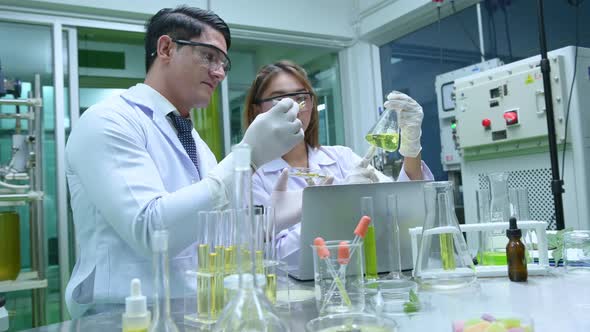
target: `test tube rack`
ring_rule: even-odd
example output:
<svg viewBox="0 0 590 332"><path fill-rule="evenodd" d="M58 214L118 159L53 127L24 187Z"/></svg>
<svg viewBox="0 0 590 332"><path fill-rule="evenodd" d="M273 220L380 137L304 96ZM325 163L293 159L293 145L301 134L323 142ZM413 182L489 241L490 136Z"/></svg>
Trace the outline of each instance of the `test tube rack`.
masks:
<svg viewBox="0 0 590 332"><path fill-rule="evenodd" d="M549 270L548 247L546 227L548 226L547 222L541 221L518 221L519 228L525 230L535 230L537 238L537 246L538 262L527 264L528 275L543 275L548 274ZM490 222L488 223L466 224L459 225L461 232L467 233L495 231L508 229L509 222ZM489 266L475 265L476 277L501 277L507 275L507 269L506 265L495 265ZM415 267L417 260L420 241L422 233L422 226L408 229L411 239L411 245L413 262Z"/></svg>

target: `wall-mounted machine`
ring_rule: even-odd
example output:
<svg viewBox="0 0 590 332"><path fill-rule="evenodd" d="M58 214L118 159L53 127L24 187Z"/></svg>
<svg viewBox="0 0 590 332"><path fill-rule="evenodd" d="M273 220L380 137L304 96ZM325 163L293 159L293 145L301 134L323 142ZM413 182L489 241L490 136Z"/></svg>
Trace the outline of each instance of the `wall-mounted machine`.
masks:
<svg viewBox="0 0 590 332"><path fill-rule="evenodd" d="M456 138L456 114L457 112L455 102L455 80L501 66L503 64L501 60L497 59L492 59L484 62L472 65L436 76L435 83L435 91L437 95L438 115L439 119L441 143L441 163L445 171L459 171L461 166L461 157L459 153L459 147Z"/></svg>
<svg viewBox="0 0 590 332"><path fill-rule="evenodd" d="M476 190L488 188L487 173L501 171L510 171L509 186L528 188L532 220L549 221L549 228L555 228L555 217L551 187L551 173L548 144L543 82L539 64L541 56L536 56L463 78L455 81L456 97L457 138L462 156L461 166L466 222L477 223ZM590 147L590 49L578 47L577 62L575 67L576 48L571 46L549 52L555 122L559 154L560 170L564 174L565 190L564 198L565 226L580 229L590 228ZM568 108L571 88L571 102L568 119ZM561 157L565 147L565 165ZM575 81L572 86L574 71L576 71Z"/></svg>

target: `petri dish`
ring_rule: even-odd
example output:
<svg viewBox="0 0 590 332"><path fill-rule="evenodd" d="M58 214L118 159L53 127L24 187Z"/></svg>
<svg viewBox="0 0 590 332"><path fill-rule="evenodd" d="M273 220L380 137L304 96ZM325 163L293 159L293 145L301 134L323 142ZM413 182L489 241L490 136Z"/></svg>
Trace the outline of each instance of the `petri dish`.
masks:
<svg viewBox="0 0 590 332"><path fill-rule="evenodd" d="M289 168L289 176L296 177L304 179L306 183L310 186L321 185L327 180L328 176L323 170L319 169L315 169L300 167Z"/></svg>
<svg viewBox="0 0 590 332"><path fill-rule="evenodd" d="M393 332L397 331L397 324L393 319L364 313L348 313L344 314L339 314L329 315L313 319L306 324L306 331L309 332Z"/></svg>

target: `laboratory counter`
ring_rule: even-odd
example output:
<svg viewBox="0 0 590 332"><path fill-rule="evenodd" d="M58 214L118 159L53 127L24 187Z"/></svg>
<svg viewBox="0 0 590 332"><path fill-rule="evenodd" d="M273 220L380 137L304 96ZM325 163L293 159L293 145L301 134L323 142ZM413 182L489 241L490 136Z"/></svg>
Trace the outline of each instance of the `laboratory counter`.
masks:
<svg viewBox="0 0 590 332"><path fill-rule="evenodd" d="M508 278L479 278L474 287L458 292L439 293L421 292L420 297L423 307L422 311L410 316L403 314L390 316L397 322L401 331L452 332L451 320L477 318L483 313L501 316L512 316L516 314L533 319L536 332L565 332L590 331L590 272L583 274L565 274L562 269L552 271L551 276L530 276L528 282L520 283L510 282ZM121 331L121 313L112 312L95 315L38 328L28 331L77 331L90 332ZM318 315L314 300L294 304L290 312L279 312L280 316L290 323L291 331L305 331L305 323ZM184 325L181 313L175 316L180 331L199 331L199 329ZM313 282L295 285L313 286Z"/></svg>

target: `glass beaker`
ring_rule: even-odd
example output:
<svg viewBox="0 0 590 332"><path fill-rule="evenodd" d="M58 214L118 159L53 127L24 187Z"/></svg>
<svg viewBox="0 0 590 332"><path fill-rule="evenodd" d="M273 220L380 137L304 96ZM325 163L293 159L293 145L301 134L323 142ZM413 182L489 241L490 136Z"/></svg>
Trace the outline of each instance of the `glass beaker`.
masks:
<svg viewBox="0 0 590 332"><path fill-rule="evenodd" d="M418 257L414 271L414 277L422 289L450 290L467 286L476 280L473 262L470 256L466 242L461 231L454 211L453 188L452 182L445 181L441 182L431 182L424 185L426 216L423 228Z"/></svg>
<svg viewBox="0 0 590 332"><path fill-rule="evenodd" d="M365 299L363 267L363 254L362 243L357 243L353 244L348 241L327 241L320 245L316 244L312 245L314 261L314 278L316 294L316 303L320 316L332 313L357 312L363 312L365 305ZM349 254L343 257L343 249ZM325 254L320 257L321 250L324 250ZM337 287L331 287L334 283Z"/></svg>
<svg viewBox="0 0 590 332"><path fill-rule="evenodd" d="M374 146L389 152L397 151L399 144L399 130L397 118L397 110L385 109L378 120L368 133L366 134L365 138L367 142Z"/></svg>
<svg viewBox="0 0 590 332"><path fill-rule="evenodd" d="M0 212L0 281L7 280L15 280L20 272L21 266L20 235L19 216L17 212L11 211L7 211L5 212Z"/></svg>
<svg viewBox="0 0 590 332"><path fill-rule="evenodd" d="M256 225L252 203L251 154L251 148L246 144L240 144L233 147L231 156L234 162L235 191L233 197L233 206L236 211L236 244L238 249L237 266L239 289L237 293L225 307L213 330L222 332L239 331L265 331L269 332L280 331L290 331L289 327L279 318L270 302L258 285L256 269Z"/></svg>
<svg viewBox="0 0 590 332"><path fill-rule="evenodd" d="M515 217L520 221L526 221L530 220L530 212L528 191L527 188L521 187L515 188L509 188L509 204L511 212L511 216Z"/></svg>
<svg viewBox="0 0 590 332"><path fill-rule="evenodd" d="M563 254L564 264L565 268L568 273L590 273L590 231L586 230L576 230L563 233L563 247L564 245Z"/></svg>

